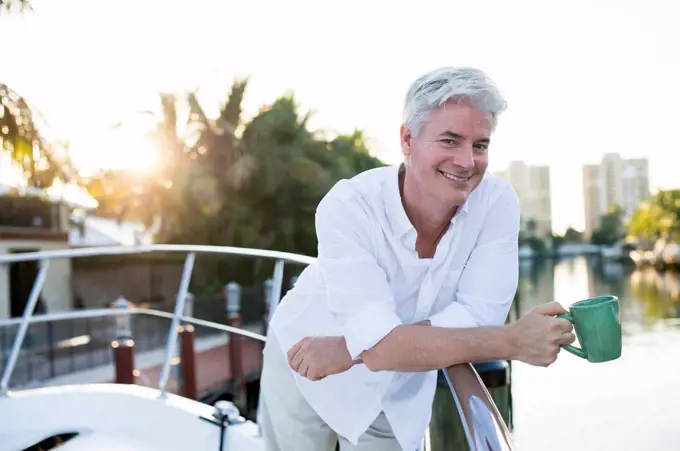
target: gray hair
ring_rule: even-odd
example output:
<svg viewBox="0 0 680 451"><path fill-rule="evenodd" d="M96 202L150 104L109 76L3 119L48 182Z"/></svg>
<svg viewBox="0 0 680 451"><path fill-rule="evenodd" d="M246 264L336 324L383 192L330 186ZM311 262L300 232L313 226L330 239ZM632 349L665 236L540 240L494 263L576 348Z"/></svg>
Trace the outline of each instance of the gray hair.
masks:
<svg viewBox="0 0 680 451"><path fill-rule="evenodd" d="M492 80L481 70L468 67L443 67L426 73L413 82L409 88L405 100L403 115L404 124L408 126L413 136L417 136L423 123L427 118L429 111L440 107L450 101L469 101L477 108L484 110L492 115L492 131L496 127L498 115L506 109L507 103Z"/></svg>

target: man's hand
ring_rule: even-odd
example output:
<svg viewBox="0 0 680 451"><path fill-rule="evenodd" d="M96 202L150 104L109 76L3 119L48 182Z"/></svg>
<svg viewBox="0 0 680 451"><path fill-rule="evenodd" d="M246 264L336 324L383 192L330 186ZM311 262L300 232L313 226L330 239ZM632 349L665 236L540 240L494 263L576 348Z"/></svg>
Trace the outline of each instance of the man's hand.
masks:
<svg viewBox="0 0 680 451"><path fill-rule="evenodd" d="M514 330L515 358L531 365L547 367L555 361L560 350L560 346L570 344L575 341L575 336L572 332L573 326L569 320L553 317L559 314L568 313L558 302L551 302L536 307L511 326Z"/></svg>
<svg viewBox="0 0 680 451"><path fill-rule="evenodd" d="M292 347L287 353L289 365L297 372L301 375L313 381L318 381L330 375L341 373L348 370L357 362L353 362L347 348L344 337L340 336L332 336L330 337L305 337Z"/></svg>

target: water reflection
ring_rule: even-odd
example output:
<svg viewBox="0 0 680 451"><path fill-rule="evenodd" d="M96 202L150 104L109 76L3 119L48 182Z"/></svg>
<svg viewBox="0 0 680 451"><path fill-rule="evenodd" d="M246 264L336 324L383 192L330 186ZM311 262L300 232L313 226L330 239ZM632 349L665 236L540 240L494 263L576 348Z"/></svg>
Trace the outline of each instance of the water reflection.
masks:
<svg viewBox="0 0 680 451"><path fill-rule="evenodd" d="M680 442L680 418L677 407L680 403L680 359L676 358L680 343L680 275L675 272L659 272L652 268L642 269L603 261L597 258L578 257L564 260L523 263L516 306L522 313L540 303L556 300L567 305L584 298L605 295L619 296L624 343L622 357L612 362L592 364L563 351L556 362L546 369L514 362L512 378L514 436L517 448L526 451L616 450L635 451L640 449L677 450Z"/></svg>
<svg viewBox="0 0 680 451"><path fill-rule="evenodd" d="M541 303L556 300L564 305L568 305L585 298L603 295L614 295L620 297L621 317L625 336L646 331L657 331L672 328L677 329L680 323L680 274L672 271L661 272L651 268L638 268L611 262L605 262L598 258L577 257L561 260L527 261L521 265L518 293L518 311L513 316Z"/></svg>

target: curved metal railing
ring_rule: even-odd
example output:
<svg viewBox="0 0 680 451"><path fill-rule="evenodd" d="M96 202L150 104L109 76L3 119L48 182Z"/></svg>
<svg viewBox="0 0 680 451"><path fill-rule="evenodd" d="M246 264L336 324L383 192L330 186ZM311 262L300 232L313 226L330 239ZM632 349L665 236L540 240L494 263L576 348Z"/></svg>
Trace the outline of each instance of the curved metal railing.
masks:
<svg viewBox="0 0 680 451"><path fill-rule="evenodd" d="M0 255L0 265L26 261L39 261L39 270L21 318L0 319L0 327L19 325L0 382L0 395L6 393L28 328L30 324L89 318L126 315L147 315L171 319L158 387L163 396L170 374L171 362L175 351L180 321L239 335L265 342L265 336L234 327L183 315L196 253L224 254L275 259L272 289L269 299L269 310L272 315L280 300L285 262L306 265L314 263L316 258L283 252L223 246L165 245L152 245L135 247L100 247L31 252ZM184 265L173 313L144 308L118 309L97 309L38 315L32 315L45 281L50 261L56 259L148 253L179 252L187 254ZM472 450L494 450L504 451L513 449L509 431L492 398L472 365L462 364L453 366L443 371L462 424L468 447Z"/></svg>
<svg viewBox="0 0 680 451"><path fill-rule="evenodd" d="M26 261L89 257L109 255L125 255L160 252L201 253L221 254L268 258L285 262L304 264L310 264L315 262L317 258L284 252L258 249L224 246L194 245L149 245L147 246L113 246L52 250L0 255L0 264L7 263Z"/></svg>
<svg viewBox="0 0 680 451"><path fill-rule="evenodd" d="M469 446L471 450L498 451L510 451L514 449L510 433L500 412L472 364L460 364L447 368L444 372L445 378L455 402Z"/></svg>
<svg viewBox="0 0 680 451"><path fill-rule="evenodd" d="M223 246L181 245L152 245L148 246L128 247L123 246L70 249L0 255L0 264L37 260L39 264L39 271L27 301L11 351L0 382L0 395L8 390L8 385L37 302L44 285L50 261L55 259L88 257L110 255L124 255L159 252L178 252L187 253L169 330L159 384L159 389L164 394L170 375L171 360L176 348L179 322L184 311L190 281L194 265L196 253L224 254L267 258L276 260L273 278L272 294L269 307L272 314L279 301L283 280L283 269L286 262L305 264L312 264L315 258L283 252Z"/></svg>

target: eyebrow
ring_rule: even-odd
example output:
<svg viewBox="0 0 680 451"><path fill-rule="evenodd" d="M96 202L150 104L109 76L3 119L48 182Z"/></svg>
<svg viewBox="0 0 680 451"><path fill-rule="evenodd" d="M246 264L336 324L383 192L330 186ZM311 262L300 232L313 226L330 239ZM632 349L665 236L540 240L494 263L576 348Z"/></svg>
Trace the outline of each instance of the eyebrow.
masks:
<svg viewBox="0 0 680 451"><path fill-rule="evenodd" d="M443 137L449 137L454 139L463 140L466 138L464 136L449 130L447 130L445 131L438 136ZM490 143L490 138L483 138L478 140L477 139L476 143L486 143L486 144Z"/></svg>

